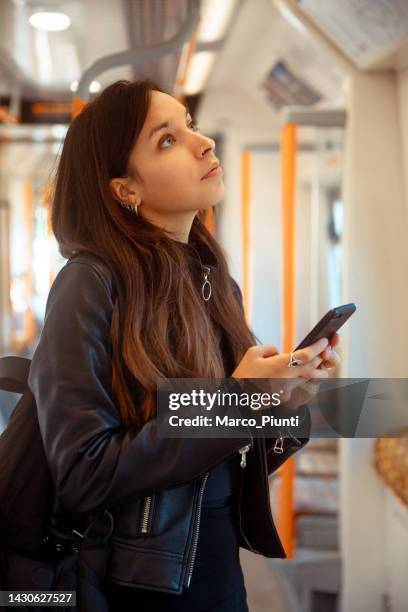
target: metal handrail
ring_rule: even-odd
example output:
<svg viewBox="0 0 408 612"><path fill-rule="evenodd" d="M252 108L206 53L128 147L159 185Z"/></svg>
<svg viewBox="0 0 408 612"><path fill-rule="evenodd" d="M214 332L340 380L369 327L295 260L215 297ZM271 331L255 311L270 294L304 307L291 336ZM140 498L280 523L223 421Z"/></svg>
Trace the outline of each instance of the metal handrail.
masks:
<svg viewBox="0 0 408 612"><path fill-rule="evenodd" d="M89 96L89 87L92 81L96 79L100 74L110 69L125 65L133 65L147 61L155 60L170 53L177 52L189 39L193 34L198 25L200 18L200 0L190 0L188 4L187 15L186 19L179 32L169 40L163 43L147 47L143 47L112 54L99 59L90 66L83 74L80 79L78 86L77 93L75 97L82 101L86 101Z"/></svg>

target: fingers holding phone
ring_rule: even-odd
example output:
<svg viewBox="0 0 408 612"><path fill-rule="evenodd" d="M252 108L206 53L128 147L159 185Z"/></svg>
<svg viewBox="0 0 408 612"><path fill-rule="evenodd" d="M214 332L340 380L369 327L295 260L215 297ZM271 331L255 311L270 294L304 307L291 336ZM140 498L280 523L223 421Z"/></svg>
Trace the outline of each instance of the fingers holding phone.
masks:
<svg viewBox="0 0 408 612"><path fill-rule="evenodd" d="M249 348L231 376L238 379L243 378L263 378L292 379L301 378L305 379L318 378L328 378L328 373L324 370L317 369L324 359L319 355L324 351L328 344L328 340L324 338L319 340L312 345L298 350L295 355L296 359L299 359L304 363L296 367L289 367L290 357L290 353L279 353L276 345L258 345Z"/></svg>
<svg viewBox="0 0 408 612"><path fill-rule="evenodd" d="M321 364L324 362L324 358L322 354L326 351L329 345L327 338L321 338L310 345L290 353L285 354L285 357L287 357L289 369L295 372L292 375L306 380L324 378L328 378L328 373L326 369L320 369ZM294 364L290 367L291 359L294 359Z"/></svg>
<svg viewBox="0 0 408 612"><path fill-rule="evenodd" d="M340 356L333 349L339 342L339 336L337 332L356 310L356 306L353 302L331 309L315 326L292 353L286 353L280 354L276 346L271 344L250 347L246 352L235 370L231 376L237 379L244 378L302 378L307 380L328 378L328 370L340 363ZM293 357L295 361L301 362L293 365Z"/></svg>
<svg viewBox="0 0 408 612"><path fill-rule="evenodd" d="M340 355L333 348L338 345L340 341L340 337L338 333L335 333L333 337L330 339L330 343L326 349L325 349L321 355L323 361L320 367L325 369L330 370L335 367L340 363Z"/></svg>
<svg viewBox="0 0 408 612"><path fill-rule="evenodd" d="M326 371L331 369L340 363L340 357L338 353L332 349L339 344L340 338L337 332L354 313L356 310L356 305L353 303L349 303L331 309L315 326L303 340L295 349L296 353L304 349L308 349L320 339L325 338L329 339L329 345L324 348L321 355L322 361L318 368L320 370ZM319 375L314 376L319 378Z"/></svg>

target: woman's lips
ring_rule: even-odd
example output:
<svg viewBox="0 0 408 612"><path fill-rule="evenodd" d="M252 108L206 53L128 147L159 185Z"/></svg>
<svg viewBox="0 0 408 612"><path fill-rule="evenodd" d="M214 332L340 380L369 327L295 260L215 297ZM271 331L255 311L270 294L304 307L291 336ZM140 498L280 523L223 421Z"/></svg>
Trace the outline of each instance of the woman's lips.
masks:
<svg viewBox="0 0 408 612"><path fill-rule="evenodd" d="M209 178L215 177L223 174L223 171L221 166L219 165L204 177L203 178L202 180Z"/></svg>

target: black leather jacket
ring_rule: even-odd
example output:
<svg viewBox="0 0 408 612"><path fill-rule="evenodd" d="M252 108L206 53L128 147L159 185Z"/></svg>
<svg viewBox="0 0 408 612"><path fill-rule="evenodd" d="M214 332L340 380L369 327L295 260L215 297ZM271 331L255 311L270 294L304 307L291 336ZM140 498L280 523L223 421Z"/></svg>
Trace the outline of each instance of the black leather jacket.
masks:
<svg viewBox="0 0 408 612"><path fill-rule="evenodd" d="M91 512L105 508L114 509L115 521L109 567L109 579L121 585L136 586L179 594L190 583L198 540L201 506L208 474L212 468L240 452L246 456L246 466L241 469L240 514L241 546L269 557L286 557L271 516L267 476L299 448L290 438L284 439L284 452L276 455L273 450L274 439L252 439L251 435L238 439L172 439L160 437L160 424L153 418L139 431L124 430L111 394L110 321L113 307L111 274L102 261L86 252L65 264L56 277L48 297L44 327L30 367L29 386L36 400L42 437L56 492L54 512L68 514L76 525ZM214 267L201 252L200 265L207 264L210 270ZM238 286L232 279L238 300L243 300ZM229 363L229 374L237 365Z"/></svg>

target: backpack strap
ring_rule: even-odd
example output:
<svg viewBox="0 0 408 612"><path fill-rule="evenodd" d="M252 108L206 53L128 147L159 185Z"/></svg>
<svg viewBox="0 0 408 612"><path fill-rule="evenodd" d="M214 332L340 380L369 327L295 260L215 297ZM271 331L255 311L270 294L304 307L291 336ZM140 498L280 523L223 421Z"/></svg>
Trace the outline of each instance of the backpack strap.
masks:
<svg viewBox="0 0 408 612"><path fill-rule="evenodd" d="M8 356L0 358L0 389L11 392L23 394L28 388L28 377L31 361L30 359L16 356Z"/></svg>

